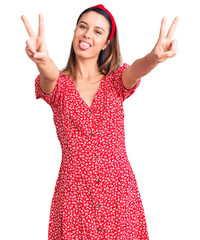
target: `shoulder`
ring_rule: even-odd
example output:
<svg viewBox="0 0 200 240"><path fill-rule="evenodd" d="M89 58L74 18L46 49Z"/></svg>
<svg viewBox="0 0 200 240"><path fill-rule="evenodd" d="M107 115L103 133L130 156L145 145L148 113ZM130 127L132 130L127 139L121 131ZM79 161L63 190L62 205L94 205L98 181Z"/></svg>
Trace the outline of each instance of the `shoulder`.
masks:
<svg viewBox="0 0 200 240"><path fill-rule="evenodd" d="M59 71L59 76L57 80L57 84L60 89L61 91L61 89L65 90L69 84L70 80L70 76L64 73L60 70Z"/></svg>
<svg viewBox="0 0 200 240"><path fill-rule="evenodd" d="M128 63L124 63L116 69L111 72L109 76L112 76L110 77L114 78L118 76L121 76L125 69L129 67L130 65Z"/></svg>
<svg viewBox="0 0 200 240"><path fill-rule="evenodd" d="M66 82L70 80L71 79L73 78L69 75L65 73L60 71L60 76L63 82Z"/></svg>

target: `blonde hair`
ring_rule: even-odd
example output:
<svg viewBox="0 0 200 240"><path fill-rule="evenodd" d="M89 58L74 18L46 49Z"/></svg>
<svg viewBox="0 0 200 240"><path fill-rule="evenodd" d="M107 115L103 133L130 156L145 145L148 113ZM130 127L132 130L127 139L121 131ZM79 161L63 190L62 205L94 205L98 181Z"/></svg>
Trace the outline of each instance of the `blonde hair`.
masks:
<svg viewBox="0 0 200 240"><path fill-rule="evenodd" d="M117 25L115 31L115 32L109 44L106 48L106 49L100 51L98 58L97 63L98 64L100 73L106 76L110 74L110 73L118 68L122 65L122 59L121 55L119 41ZM77 67L75 53L73 47L73 42L72 42L69 56L67 64L61 71L63 75L67 75L73 78L74 79L76 79L76 65ZM92 8L94 9L87 9L82 12L77 20L76 27L79 21L79 20L84 13L91 11L95 11L103 15L109 21L110 25L110 34L111 32L111 27L112 27L110 18L109 14L105 11L101 9L97 8ZM108 40L110 35L109 33L107 40Z"/></svg>

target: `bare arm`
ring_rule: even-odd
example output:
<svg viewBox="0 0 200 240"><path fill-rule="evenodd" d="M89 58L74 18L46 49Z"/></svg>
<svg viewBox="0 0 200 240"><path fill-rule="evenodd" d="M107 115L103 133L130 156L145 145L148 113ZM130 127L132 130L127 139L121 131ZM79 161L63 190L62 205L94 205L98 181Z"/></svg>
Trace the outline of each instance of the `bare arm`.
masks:
<svg viewBox="0 0 200 240"><path fill-rule="evenodd" d="M126 69L125 70L122 75L122 80L125 87L125 88L130 89L134 87L134 86L140 78L144 76L154 69L158 64L163 62L167 59L173 57L177 54L178 50L177 49L177 40L172 40L172 36L174 32L179 19L178 17L175 18L168 32L166 38L165 36L166 24L166 20L163 16L162 20L159 38L155 46L151 52L144 57L136 60L136 61Z"/></svg>
<svg viewBox="0 0 200 240"><path fill-rule="evenodd" d="M151 59L151 55L149 54L148 53L145 57L138 59L131 65L126 69L124 71L122 75L122 78L123 84L126 89L130 89L134 87L137 82L138 82L140 78L146 75L158 65L159 64L155 62Z"/></svg>
<svg viewBox="0 0 200 240"><path fill-rule="evenodd" d="M40 82L40 86L43 92L47 94L50 94L53 90L57 82L57 81L59 74L59 70L56 66L55 64L49 56L48 52L44 38L44 22L43 15L39 13L39 22L38 35L36 36L33 30L31 25L26 17L23 14L21 17L22 20L30 37L30 39L26 41L27 46L26 46L25 50L29 58L36 63L38 69L41 75Z"/></svg>
<svg viewBox="0 0 200 240"><path fill-rule="evenodd" d="M47 57L43 62L37 63L36 64L38 69L41 74L40 82L40 86L42 90L45 94L50 94L53 90L57 82L57 81L59 74L59 70L56 66L55 64L50 57Z"/></svg>

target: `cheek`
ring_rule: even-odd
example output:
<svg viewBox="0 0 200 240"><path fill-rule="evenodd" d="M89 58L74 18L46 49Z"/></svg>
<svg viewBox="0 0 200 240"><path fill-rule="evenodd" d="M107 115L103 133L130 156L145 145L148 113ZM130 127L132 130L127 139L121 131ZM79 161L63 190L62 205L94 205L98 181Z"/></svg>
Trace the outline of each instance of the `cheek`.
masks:
<svg viewBox="0 0 200 240"><path fill-rule="evenodd" d="M79 35L77 30L76 32L75 30L74 37L75 38L77 38L78 34Z"/></svg>
<svg viewBox="0 0 200 240"><path fill-rule="evenodd" d="M74 32L74 38L76 38L81 35L81 30L77 28Z"/></svg>
<svg viewBox="0 0 200 240"><path fill-rule="evenodd" d="M95 44L101 46L102 46L106 43L105 42L104 38L99 36L100 37L96 36L94 39Z"/></svg>
<svg viewBox="0 0 200 240"><path fill-rule="evenodd" d="M98 48L103 48L105 44L105 41L101 39L100 38L97 42L97 45L100 47Z"/></svg>
<svg viewBox="0 0 200 240"><path fill-rule="evenodd" d="M80 34L78 34L77 30L74 34L73 38L72 42L73 40L73 44L77 44L77 42L80 36Z"/></svg>

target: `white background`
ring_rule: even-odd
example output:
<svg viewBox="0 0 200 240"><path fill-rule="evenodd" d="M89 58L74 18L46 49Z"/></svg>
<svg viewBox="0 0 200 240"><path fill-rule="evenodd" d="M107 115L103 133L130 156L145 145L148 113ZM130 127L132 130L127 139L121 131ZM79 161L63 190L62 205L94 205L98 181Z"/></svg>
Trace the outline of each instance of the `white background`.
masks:
<svg viewBox="0 0 200 240"><path fill-rule="evenodd" d="M200 97L199 90L200 86L199 65L200 22L198 1L167 0L135 1L67 1L24 1L6 1L0 10L1 34L1 92L0 96L1 112L0 129L1 133L0 172L1 195L0 202L0 239L41 240L47 239L50 206L61 161L61 150L53 121L52 109L41 99L36 100L35 96L34 81L38 73L37 67L28 57L25 52L25 41L30 38L20 17L25 14L37 35L40 12L44 15L45 39L50 56L60 70L66 65L77 18L84 9L97 4L102 4L111 11L115 18L119 32L120 47L124 62L131 64L138 58L143 57L152 50L158 38L162 16L167 16L167 31L176 15L180 18L174 37L179 40L179 54L163 63L143 78L140 85L134 94L124 102L126 141L127 153L136 177L145 210L150 239L155 240L200 240L199 228L200 224L200 199L199 188L200 178L199 169L200 155L199 151L200 121L199 109Z"/></svg>

